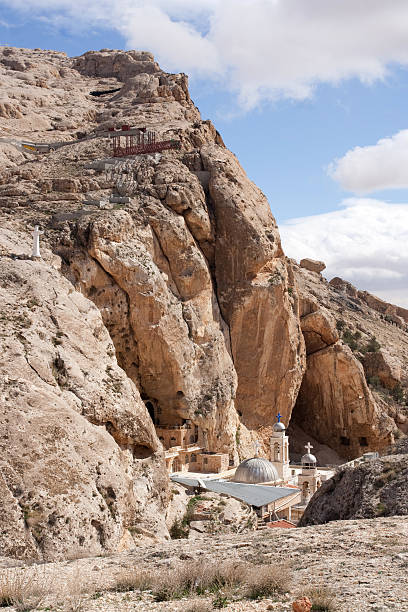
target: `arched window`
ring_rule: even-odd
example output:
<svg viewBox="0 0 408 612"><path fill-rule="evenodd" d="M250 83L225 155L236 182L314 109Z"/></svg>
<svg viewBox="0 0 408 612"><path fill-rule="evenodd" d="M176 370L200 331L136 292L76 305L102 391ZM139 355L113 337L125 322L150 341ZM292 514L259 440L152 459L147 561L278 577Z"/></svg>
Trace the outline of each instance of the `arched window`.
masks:
<svg viewBox="0 0 408 612"><path fill-rule="evenodd" d="M193 452L191 455L191 462L196 462L197 460L196 456Z"/></svg>
<svg viewBox="0 0 408 612"><path fill-rule="evenodd" d="M176 446L176 439L173 435L170 439L170 446Z"/></svg>
<svg viewBox="0 0 408 612"><path fill-rule="evenodd" d="M274 448L274 460L275 462L279 462L280 460L280 447L278 443L275 443Z"/></svg>

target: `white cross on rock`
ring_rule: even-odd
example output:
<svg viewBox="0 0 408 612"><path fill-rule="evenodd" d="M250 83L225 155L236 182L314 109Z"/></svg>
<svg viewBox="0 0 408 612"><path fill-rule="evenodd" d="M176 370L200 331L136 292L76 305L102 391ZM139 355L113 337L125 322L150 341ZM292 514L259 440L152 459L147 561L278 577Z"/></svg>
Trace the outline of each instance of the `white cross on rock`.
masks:
<svg viewBox="0 0 408 612"><path fill-rule="evenodd" d="M33 232L32 231L33 239L33 246L32 257L35 257L39 258L41 257L39 243L39 238L44 232L40 230L38 225L36 225Z"/></svg>

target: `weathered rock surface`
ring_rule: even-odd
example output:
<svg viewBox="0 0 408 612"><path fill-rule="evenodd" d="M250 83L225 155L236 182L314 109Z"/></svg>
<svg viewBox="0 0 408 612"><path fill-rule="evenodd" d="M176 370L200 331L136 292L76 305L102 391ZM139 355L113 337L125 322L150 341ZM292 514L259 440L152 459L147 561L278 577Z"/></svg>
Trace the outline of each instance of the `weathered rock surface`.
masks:
<svg viewBox="0 0 408 612"><path fill-rule="evenodd" d="M162 462L162 451L146 409L135 386L118 366L114 354L114 348L97 308L81 294L76 292L53 265L54 260L48 256L46 261L25 261L2 258L0 270L2 355L0 381L0 467L0 549L3 555L39 559L57 559L67 555L90 554L127 549L133 546L132 527L142 526L153 534L164 536L167 531L162 517L167 498L167 480Z"/></svg>
<svg viewBox="0 0 408 612"><path fill-rule="evenodd" d="M326 304L317 299L318 293L315 288L318 283L323 284L322 296L327 296L326 285L312 272L295 267L296 276L300 298L301 327L305 339L307 355L307 365L293 414L293 423L322 443L327 444L343 457L353 458L370 449L386 448L392 440L390 433L395 426L378 406L368 386L362 365L352 352L349 347L339 340L339 334L335 320Z"/></svg>
<svg viewBox="0 0 408 612"><path fill-rule="evenodd" d="M189 419L198 429L200 446L210 450L228 452L233 462L253 454L252 433L262 424L271 426L279 409L288 423L305 368L305 350L298 317L298 302L291 267L283 254L276 225L264 195L250 181L209 120L203 122L189 95L186 76L164 74L149 53L99 51L72 59L61 53L1 48L0 71L7 93L0 122L3 132L13 137L0 142L3 170L0 179L0 202L5 229L1 267L11 266L10 253L30 252L28 232L35 222L46 230L41 243L62 257L61 272L54 269L50 285L62 296L69 286L62 273L77 291L95 304L100 314L82 297L101 324L102 333L112 341L108 363L105 344L94 348L102 382L92 385L83 373L93 369L73 352L70 357L83 388L77 399L106 412L98 416L78 402L78 409L89 428L102 426L118 456L117 488L126 492L142 470L146 479L146 491L132 491L123 503L117 491L117 509L103 522L101 516L93 517L101 548L112 549L122 541L131 546L128 526L149 531L149 521L163 526L154 528L158 535L164 534L164 507L163 460L152 422L169 425ZM145 125L155 130L159 138L180 140L180 150L108 164L111 153L107 139L81 140L88 132L113 125ZM59 358L60 339L32 337L38 363L55 363L64 395L72 387L66 355ZM58 540L41 517L42 541L56 544L33 544L39 556L62 555L72 548L76 536L64 535ZM134 395L121 398L129 411L140 410L132 425L104 405L104 383L117 399L123 379ZM12 143L23 138L32 142L71 141L75 143L38 157ZM81 209L81 199L94 203L113 199L109 211L90 206ZM6 522L15 530L15 509L10 500ZM137 448L123 469L122 453L128 457L128 447ZM46 404L52 422L56 407L49 397ZM48 471L38 459L39 478L47 478ZM100 452L102 464L109 463L109 453ZM93 546L90 533L85 536L84 547ZM147 508L144 522L138 511L144 503ZM142 445L146 430L150 433L149 444ZM51 383L56 378L43 365ZM25 400L16 394L17 409ZM45 497L54 497L44 484ZM84 350L78 337L77 350ZM15 266L33 265L15 261ZM89 494L82 499L87 508ZM89 343L84 331L83 344Z"/></svg>
<svg viewBox="0 0 408 612"><path fill-rule="evenodd" d="M388 389L394 389L401 381L401 362L396 358L391 356L387 351L381 349L375 352L367 352L364 356L363 364L367 379L371 379L376 376L381 381L382 385Z"/></svg>
<svg viewBox="0 0 408 612"><path fill-rule="evenodd" d="M267 201L262 192L249 181L233 155L229 152L210 145L201 150L204 168L210 172L209 187L216 223L215 260L215 274L218 298L222 314L229 327L233 359L238 378L236 406L244 424L251 428L272 423L278 409L288 423L303 374L305 353L297 313L298 306L296 296L292 296L294 282L291 269L282 252L278 231ZM272 350L275 345L281 347L279 352Z"/></svg>
<svg viewBox="0 0 408 612"><path fill-rule="evenodd" d="M365 291L360 291L350 283L338 277L334 277L330 282L330 286L331 286L355 298L357 298L366 303L369 307L378 312L389 317L389 322L394 322L399 325L404 323L408 323L408 310L404 308L388 303L373 295Z"/></svg>
<svg viewBox="0 0 408 612"><path fill-rule="evenodd" d="M350 458L360 455L363 450L384 448L391 443L390 430L391 420L380 413L367 384L362 366L348 347L339 343L330 346L308 356L307 367L296 405L294 420L301 428L313 434L319 441L327 444L341 455Z"/></svg>
<svg viewBox="0 0 408 612"><path fill-rule="evenodd" d="M300 526L304 526L324 523L335 520L345 520L359 518L370 518L381 516L408 515L408 458L406 442L395 447L389 454L375 460L368 460L355 466L341 468L332 479L324 482L312 498L300 522Z"/></svg>
<svg viewBox="0 0 408 612"><path fill-rule="evenodd" d="M320 273L326 268L326 266L324 262L311 259L307 258L305 258L300 261L300 265L301 267L313 272Z"/></svg>

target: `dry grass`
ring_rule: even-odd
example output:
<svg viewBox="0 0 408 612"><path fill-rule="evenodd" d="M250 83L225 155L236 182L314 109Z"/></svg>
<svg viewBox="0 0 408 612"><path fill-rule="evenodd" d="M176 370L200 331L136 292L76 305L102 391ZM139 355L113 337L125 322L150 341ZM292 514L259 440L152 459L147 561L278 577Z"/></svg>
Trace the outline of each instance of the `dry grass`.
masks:
<svg viewBox="0 0 408 612"><path fill-rule="evenodd" d="M318 586L307 589L305 593L307 597L311 600L312 604L312 611L329 612L336 612L337 609L335 593L330 589L324 586Z"/></svg>
<svg viewBox="0 0 408 612"><path fill-rule="evenodd" d="M64 602L63 607L67 612L81 612L84 608L85 603L89 595L95 592L95 586L89 582L89 577L83 575L79 567L68 578L62 586L58 595L58 600L62 600Z"/></svg>
<svg viewBox="0 0 408 612"><path fill-rule="evenodd" d="M0 574L0 607L13 606L17 612L31 610L40 606L51 591L48 581L36 568L25 569L27 570L9 569L5 569Z"/></svg>
<svg viewBox="0 0 408 612"><path fill-rule="evenodd" d="M210 612L214 609L211 603L207 601L203 600L199 600L190 604L185 608L185 612Z"/></svg>
<svg viewBox="0 0 408 612"><path fill-rule="evenodd" d="M245 582L245 587L246 595L252 599L258 599L280 593L284 593L289 590L291 583L291 574L290 569L286 566L262 565L260 566L253 566L248 572Z"/></svg>
<svg viewBox="0 0 408 612"><path fill-rule="evenodd" d="M226 562L218 564L200 561L178 565L169 569L151 571L134 568L125 570L118 575L115 590L123 592L138 590L150 590L154 596L156 601L169 601L197 595L221 594L230 598L234 595L247 596L255 599L287 591L290 583L290 576L288 568L268 565L256 565L240 562Z"/></svg>
<svg viewBox="0 0 408 612"><path fill-rule="evenodd" d="M114 590L121 592L128 592L138 590L142 591L151 589L152 583L153 572L134 568L126 568L119 573L116 577L116 582Z"/></svg>

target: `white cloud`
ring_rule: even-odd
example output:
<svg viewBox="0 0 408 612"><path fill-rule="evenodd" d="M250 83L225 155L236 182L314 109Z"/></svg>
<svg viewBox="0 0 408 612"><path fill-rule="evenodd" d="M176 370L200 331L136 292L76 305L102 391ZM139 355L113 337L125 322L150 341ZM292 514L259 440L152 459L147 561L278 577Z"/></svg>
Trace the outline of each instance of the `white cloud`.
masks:
<svg viewBox="0 0 408 612"><path fill-rule="evenodd" d="M323 260L327 267L323 274L329 278L339 276L355 285L397 305L408 307L408 204L390 204L377 200L365 198L343 200L341 210L319 215L289 220L280 226L283 247L287 255L299 260L305 257Z"/></svg>
<svg viewBox="0 0 408 612"><path fill-rule="evenodd" d="M388 2L380 0L226 0L88 0L84 3L77 0L0 0L1 4L26 12L31 16L62 17L74 28L92 25L115 29L124 36L127 46L152 51L165 69L201 74L219 79L225 86L237 91L241 105L249 109L261 100L282 97L301 99L311 95L316 84L323 83L337 83L343 79L356 78L368 83L385 77L391 64L408 65L408 3L404 0Z"/></svg>
<svg viewBox="0 0 408 612"><path fill-rule="evenodd" d="M329 175L335 180L339 182L344 189L360 194L368 193L384 189L408 188L408 130L403 130L391 137L379 140L375 145L362 147L358 146L348 152L341 158L334 161L328 168Z"/></svg>

